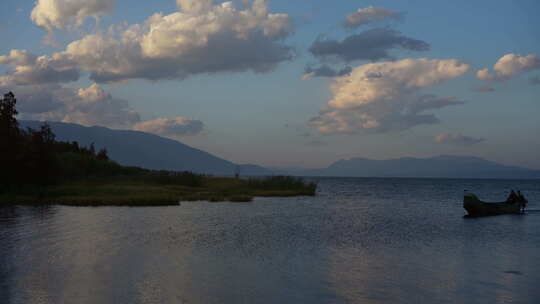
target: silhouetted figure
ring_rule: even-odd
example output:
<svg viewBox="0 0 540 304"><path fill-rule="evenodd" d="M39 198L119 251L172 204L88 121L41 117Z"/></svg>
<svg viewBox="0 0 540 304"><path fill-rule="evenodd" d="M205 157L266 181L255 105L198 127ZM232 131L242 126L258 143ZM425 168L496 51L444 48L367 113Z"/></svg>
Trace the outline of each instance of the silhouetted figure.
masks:
<svg viewBox="0 0 540 304"><path fill-rule="evenodd" d="M527 200L518 189L517 194L518 201L519 203L521 208L521 212L525 212L524 211L528 202Z"/></svg>
<svg viewBox="0 0 540 304"><path fill-rule="evenodd" d="M516 193L513 191L515 190L511 190L511 191L507 199L507 203L512 204L516 203L518 201L518 197Z"/></svg>

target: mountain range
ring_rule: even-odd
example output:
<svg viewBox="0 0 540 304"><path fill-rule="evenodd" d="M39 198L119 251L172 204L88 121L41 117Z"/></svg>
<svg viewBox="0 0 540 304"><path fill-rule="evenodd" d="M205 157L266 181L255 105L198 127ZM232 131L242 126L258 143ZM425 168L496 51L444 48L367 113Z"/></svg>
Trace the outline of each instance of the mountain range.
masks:
<svg viewBox="0 0 540 304"><path fill-rule="evenodd" d="M385 160L375 160L363 158L355 158L337 161L325 168L313 169L270 169L251 164L237 164L184 144L178 141L139 131L123 130L115 130L103 127L87 127L75 124L56 122L48 122L59 141L76 141L84 147L94 143L96 149L106 148L110 158L123 165L140 167L158 170L189 171L200 173L218 175L233 175L239 167L241 175L254 176L281 174L301 176L372 177L417 177L450 178L540 178L540 171L517 167L504 165L477 157L444 155L427 158L416 158L408 157ZM36 121L21 121L21 126L37 129L43 123Z"/></svg>
<svg viewBox="0 0 540 304"><path fill-rule="evenodd" d="M111 159L124 166L136 166L156 170L189 171L200 173L218 175L234 175L238 167L243 175L272 175L271 171L260 166L248 164L236 164L198 149L193 148L178 141L139 131L123 130L115 130L103 127L88 127L70 123L48 122L56 136L57 140L70 142L76 141L83 146L89 146L93 143L96 150L106 148ZM35 121L21 121L20 123L23 128L29 127L37 130L43 122Z"/></svg>
<svg viewBox="0 0 540 304"><path fill-rule="evenodd" d="M414 177L437 178L484 178L535 179L540 178L540 171L511 166L504 165L477 157L467 156L460 156L442 155L428 158L419 158L407 157L395 159L381 160L375 160L363 158L354 158L335 162L326 168L318 169L296 170L294 174L305 176L331 176L354 177Z"/></svg>

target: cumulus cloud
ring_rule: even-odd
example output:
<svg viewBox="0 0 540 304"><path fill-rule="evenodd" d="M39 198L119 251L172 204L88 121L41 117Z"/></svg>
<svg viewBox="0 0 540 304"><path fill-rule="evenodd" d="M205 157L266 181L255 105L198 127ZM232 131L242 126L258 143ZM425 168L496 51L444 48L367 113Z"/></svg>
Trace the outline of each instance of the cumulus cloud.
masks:
<svg viewBox="0 0 540 304"><path fill-rule="evenodd" d="M194 74L243 71L267 72L281 62L293 59L293 50L282 42L293 30L291 19L287 14L270 14L265 0L254 0L250 7L243 10L237 9L232 2L216 4L211 1L178 0L181 11L167 15L155 14L148 18L144 24L136 24L124 29L112 29L106 33L100 32L86 36L69 44L61 55L79 64L82 69L90 71L92 79L97 82L105 82L139 78L154 80L161 79L184 78Z"/></svg>
<svg viewBox="0 0 540 304"><path fill-rule="evenodd" d="M61 114L63 115L62 121L77 123L84 125L101 125L115 127L124 127L132 125L140 120L139 114L130 108L128 102L122 99L114 98L103 90L99 85L94 83L90 87L78 89L75 94L71 97L73 100L67 103Z"/></svg>
<svg viewBox="0 0 540 304"><path fill-rule="evenodd" d="M478 138L467 136L460 134L442 133L434 138L435 142L443 144L446 144L460 146L471 146L485 141L485 139L483 138Z"/></svg>
<svg viewBox="0 0 540 304"><path fill-rule="evenodd" d="M135 124L132 129L136 130L170 137L191 136L200 134L204 130L204 125L202 121L183 117L177 117L175 118L161 118L154 120L142 122Z"/></svg>
<svg viewBox="0 0 540 304"><path fill-rule="evenodd" d="M348 66L343 68L339 70L337 70L327 65L323 65L318 67L308 66L305 68L305 72L302 78L304 80L314 77L335 77L349 75L352 70L352 68Z"/></svg>
<svg viewBox="0 0 540 304"><path fill-rule="evenodd" d="M323 59L338 59L347 62L351 62L357 60L367 60L374 61L382 59L393 59L389 52L394 49L400 49L412 51L429 51L430 45L426 42L404 36L398 31L386 28L376 28L349 36L342 41L318 38L311 46L309 50L314 56Z"/></svg>
<svg viewBox="0 0 540 304"><path fill-rule="evenodd" d="M66 122L90 126L96 125L117 128L128 128L141 121L138 113L131 109L127 101L122 99L114 98L108 93L105 92L102 87L97 84L93 84L87 88L75 88L63 87L57 84L13 86L6 87L0 84L0 91L12 90L18 98L18 108L23 119L29 119Z"/></svg>
<svg viewBox="0 0 540 304"><path fill-rule="evenodd" d="M492 87L488 86L481 86L483 87L478 87L470 89L474 92L481 93L487 93L496 91L496 89Z"/></svg>
<svg viewBox="0 0 540 304"><path fill-rule="evenodd" d="M540 69L540 59L534 54L530 54L526 56L511 53L505 55L499 59L493 67L493 72L490 72L488 68L477 71L477 78L481 80L492 81L506 81L520 74L533 70Z"/></svg>
<svg viewBox="0 0 540 304"><path fill-rule="evenodd" d="M184 12L189 13L193 13L197 14L210 10L214 4L213 0L176 0L177 6Z"/></svg>
<svg viewBox="0 0 540 304"><path fill-rule="evenodd" d="M96 19L110 11L114 8L115 0L37 0L36 4L31 13L31 20L37 25L45 29L50 33L56 29L67 29L81 26L87 17L92 17Z"/></svg>
<svg viewBox="0 0 540 304"><path fill-rule="evenodd" d="M0 55L0 64L12 66L31 65L36 61L37 57L34 55L29 53L25 50L19 50L13 49L15 50L11 50L9 55Z"/></svg>
<svg viewBox="0 0 540 304"><path fill-rule="evenodd" d="M165 118L147 121L141 121L139 113L132 109L126 100L114 97L103 89L100 85L95 83L85 88L74 88L64 87L58 84L27 85L6 87L0 81L0 92L12 91L16 94L18 101L17 105L21 119L48 121L56 121L79 124L87 126L101 126L113 128L130 129L147 132L169 137L192 136L200 134L205 129L202 121L183 117Z"/></svg>
<svg viewBox="0 0 540 304"><path fill-rule="evenodd" d="M462 75L469 69L468 65L454 59L433 59L421 58L419 59L405 59L397 61L365 64L354 69L349 75L337 78L331 86L332 96L326 106L322 108L318 116L310 120L310 125L316 128L322 133L355 133L360 131L377 132L383 132L408 129L417 125L439 123L438 117L428 112L448 106L464 104L454 97L440 97L429 94L422 94L421 88L432 86Z"/></svg>
<svg viewBox="0 0 540 304"><path fill-rule="evenodd" d="M45 85L23 86L16 86L11 84L7 84L0 81L0 92L3 93L10 91L14 92L18 100L17 107L18 111L24 116L30 115L32 116L47 112L53 111L62 107L63 104L56 95L61 93L57 85Z"/></svg>
<svg viewBox="0 0 540 304"><path fill-rule="evenodd" d="M345 27L352 28L357 28L364 25L385 20L400 20L402 17L402 13L381 7L370 6L365 8L361 8L346 17Z"/></svg>
<svg viewBox="0 0 540 304"><path fill-rule="evenodd" d="M37 84L54 83L75 81L79 79L79 70L76 64L61 54L55 54L51 56L36 56L24 50L11 50L9 55L0 56L0 64L7 65L13 68L1 77L0 82L9 82L14 85L25 84Z"/></svg>
<svg viewBox="0 0 540 304"><path fill-rule="evenodd" d="M292 20L287 14L270 14L266 0L256 0L249 2L250 6L244 9L237 9L232 1L216 4L210 0L177 0L180 11L167 15L155 14L148 18L145 23L128 26L112 26L106 31L99 31L72 42L63 51L47 56L36 56L20 50L14 50L8 55L0 56L0 64L9 65L13 68L9 75L14 83L59 83L77 80L81 71L89 72L91 80L98 83L114 82L137 78L153 80L166 79L181 79L197 74L250 71L259 72L268 72L284 61L291 60L294 55L293 49L284 43L284 39L293 32ZM40 1L36 7L45 10L43 7L56 7L59 2ZM100 7L97 2L89 1L89 7ZM83 12L95 12L89 9Z"/></svg>

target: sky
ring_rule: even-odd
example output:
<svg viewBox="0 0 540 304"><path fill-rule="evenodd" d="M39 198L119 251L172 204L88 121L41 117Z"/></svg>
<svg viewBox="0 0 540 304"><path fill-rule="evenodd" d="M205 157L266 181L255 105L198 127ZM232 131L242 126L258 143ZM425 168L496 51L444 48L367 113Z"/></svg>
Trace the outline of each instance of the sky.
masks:
<svg viewBox="0 0 540 304"><path fill-rule="evenodd" d="M143 131L175 139L237 163L250 163L271 167L323 168L336 160L357 157L380 159L444 155L472 155L511 165L540 169L540 21L537 17L540 7L538 0L508 1L403 1L241 0L229 2L205 0L176 0L135 1L117 0L2 0L0 7L0 92L14 91L18 99L19 118L67 122Z"/></svg>

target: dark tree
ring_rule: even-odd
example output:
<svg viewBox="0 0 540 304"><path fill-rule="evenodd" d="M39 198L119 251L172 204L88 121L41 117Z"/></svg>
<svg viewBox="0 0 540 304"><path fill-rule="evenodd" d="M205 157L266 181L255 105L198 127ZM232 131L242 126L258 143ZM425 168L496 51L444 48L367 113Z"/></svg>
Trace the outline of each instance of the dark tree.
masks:
<svg viewBox="0 0 540 304"><path fill-rule="evenodd" d="M25 170L29 175L26 179L33 184L40 184L42 185L54 182L57 177L58 169L59 165L56 160L55 149L55 136L50 127L47 123L44 123L38 131L30 129L28 131L29 141L25 150L26 158L24 163L26 166Z"/></svg>
<svg viewBox="0 0 540 304"><path fill-rule="evenodd" d="M55 142L56 137L51 128L49 124L45 122L41 125L39 133L41 142L45 144L50 146L54 144Z"/></svg>
<svg viewBox="0 0 540 304"><path fill-rule="evenodd" d="M16 109L16 104L17 100L12 92L10 92L6 94L5 93L3 98L0 99L0 133L2 137L7 136L18 136L20 132L18 122L16 118L18 113Z"/></svg>
<svg viewBox="0 0 540 304"><path fill-rule="evenodd" d="M45 192L48 184L63 182L77 178L84 178L115 175L130 171L123 168L109 159L107 149L101 149L97 154L93 142L88 148L81 146L76 142L62 142L56 141L56 137L49 125L45 123L37 130L29 129L25 131L20 129L17 119L16 100L12 92L0 97L0 192L10 192L27 191L34 188L41 195Z"/></svg>
<svg viewBox="0 0 540 304"><path fill-rule="evenodd" d="M16 183L18 179L17 168L18 158L20 155L21 143L22 137L16 117L18 113L15 107L16 105L16 99L13 93L9 92L0 99L0 185L4 185Z"/></svg>
<svg viewBox="0 0 540 304"><path fill-rule="evenodd" d="M108 153L107 149L103 148L104 149L101 149L98 153L96 157L98 160L107 161L109 160Z"/></svg>
<svg viewBox="0 0 540 304"><path fill-rule="evenodd" d="M89 151L92 156L95 156L96 154L95 150L94 143L92 142L89 148Z"/></svg>

